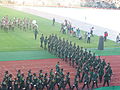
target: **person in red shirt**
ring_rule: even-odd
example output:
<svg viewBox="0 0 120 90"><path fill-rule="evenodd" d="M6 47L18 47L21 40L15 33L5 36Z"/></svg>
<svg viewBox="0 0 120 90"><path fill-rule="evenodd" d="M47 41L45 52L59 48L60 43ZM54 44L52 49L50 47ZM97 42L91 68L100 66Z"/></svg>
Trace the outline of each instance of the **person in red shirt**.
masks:
<svg viewBox="0 0 120 90"><path fill-rule="evenodd" d="M108 31L104 32L104 41L108 40L107 39L108 33L106 32Z"/></svg>

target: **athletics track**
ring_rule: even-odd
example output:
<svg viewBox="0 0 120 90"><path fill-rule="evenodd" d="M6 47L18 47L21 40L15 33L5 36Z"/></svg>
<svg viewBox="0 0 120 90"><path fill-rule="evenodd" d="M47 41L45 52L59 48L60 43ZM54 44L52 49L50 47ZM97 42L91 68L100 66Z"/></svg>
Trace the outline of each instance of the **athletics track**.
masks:
<svg viewBox="0 0 120 90"><path fill-rule="evenodd" d="M71 84L73 84L73 81L75 73L76 73L75 68L74 69L71 65L70 67L69 64L65 62L60 59L54 58L52 58L48 59L41 59L37 60L39 59L31 60L27 60L11 61L1 61L0 64L0 81L1 81L4 75L4 73L7 69L13 76L13 78L16 76L17 70L21 69L21 70L25 75L26 78L27 72L30 68L32 71L32 73L37 73L38 76L38 74L40 69L44 70L43 71L43 73L44 73L48 72L48 74L51 68L52 70L52 67L55 71L55 66L58 61L60 62L60 67L63 68L64 68L64 73L67 74L65 73L70 72L71 78ZM111 66L113 70L113 75L111 81L110 86L120 86L120 61L119 62L120 56L103 56L101 57L106 59L106 62L110 62L111 64ZM84 83L80 83L79 86L79 88L81 88L83 84ZM103 83L100 84L99 82L99 87L103 87L102 86Z"/></svg>

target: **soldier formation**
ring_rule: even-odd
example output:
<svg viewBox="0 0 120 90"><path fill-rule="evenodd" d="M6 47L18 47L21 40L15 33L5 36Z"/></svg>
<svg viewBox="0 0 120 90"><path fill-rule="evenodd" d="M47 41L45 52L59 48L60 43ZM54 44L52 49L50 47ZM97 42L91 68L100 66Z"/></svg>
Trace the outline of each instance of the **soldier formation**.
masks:
<svg viewBox="0 0 120 90"><path fill-rule="evenodd" d="M1 18L3 19L0 20L0 26L1 30L2 30L6 31L4 32L13 31L17 28L19 28L19 29L24 31L29 30L31 30L35 27L33 23L32 25L32 21L34 21L27 18L23 18L23 19L15 17L14 18L10 18L7 16L5 16Z"/></svg>
<svg viewBox="0 0 120 90"><path fill-rule="evenodd" d="M90 51L87 51L89 50L83 48L78 45L75 44L77 43L72 44L72 42L61 38L59 37L58 39L57 35L53 35L53 34L49 36L47 40L48 50L50 53L60 58L74 68L76 68L76 73L75 75L73 89L75 86L78 90L78 84L84 82L84 84L82 88L83 90L86 85L89 90L90 86L92 87L90 88L94 88L96 86L98 89L98 82L102 83L103 82L103 85L104 87L107 82L108 87L111 79L112 74L112 70L110 64L111 63L106 63L105 59L101 59L99 55L98 58L95 54ZM42 38L44 37L42 34ZM44 42L44 38L43 41L41 42ZM104 82L102 81L104 80ZM43 45L42 46L43 48Z"/></svg>

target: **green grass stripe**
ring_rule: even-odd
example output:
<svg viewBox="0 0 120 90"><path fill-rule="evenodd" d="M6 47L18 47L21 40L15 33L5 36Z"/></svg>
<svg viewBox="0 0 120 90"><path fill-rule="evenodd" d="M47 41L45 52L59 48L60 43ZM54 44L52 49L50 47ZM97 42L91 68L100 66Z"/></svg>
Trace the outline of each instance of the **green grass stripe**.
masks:
<svg viewBox="0 0 120 90"><path fill-rule="evenodd" d="M0 61L8 61L21 60L28 60L39 59L43 59L54 58L58 58L52 55L47 51L42 50L40 51L24 51L10 52L0 52Z"/></svg>
<svg viewBox="0 0 120 90"><path fill-rule="evenodd" d="M96 90L120 90L120 86L113 86L109 87L104 87L93 89Z"/></svg>
<svg viewBox="0 0 120 90"><path fill-rule="evenodd" d="M24 31L19 29L20 28L15 28L15 29L14 33L13 31L8 31L10 32L6 33L2 30L0 28L0 51L17 51L38 50L43 50L39 47L40 45L40 39L39 39L42 33L43 34L45 35L43 36L48 36L52 34L52 33L58 35L58 37L61 37L66 39L67 40L72 41L72 43L76 43L76 44L81 46L85 48L97 48L98 46L99 37L97 36L91 37L91 43L89 44L87 44L85 40L80 40L77 38L67 34L62 34L60 31L61 24L59 23L55 23L55 26L52 26L52 21L44 18L41 18L41 17L26 13L25 13L15 10L9 8L5 8L0 6L0 19L4 16L9 15L7 16L13 20L14 17L21 18L21 19L26 18L28 18L32 20L37 20L37 22L39 26L39 31L37 40L34 40L34 34L32 30L27 30L25 33ZM115 46L115 42L110 40L108 40L108 41L104 43L106 48L110 47L108 48L115 47L120 47L120 46ZM81 30L82 36L84 33L85 32Z"/></svg>
<svg viewBox="0 0 120 90"><path fill-rule="evenodd" d="M91 50L94 54L95 52L97 56L107 56L116 55L120 55L120 48L105 48L104 50L92 49L88 49Z"/></svg>

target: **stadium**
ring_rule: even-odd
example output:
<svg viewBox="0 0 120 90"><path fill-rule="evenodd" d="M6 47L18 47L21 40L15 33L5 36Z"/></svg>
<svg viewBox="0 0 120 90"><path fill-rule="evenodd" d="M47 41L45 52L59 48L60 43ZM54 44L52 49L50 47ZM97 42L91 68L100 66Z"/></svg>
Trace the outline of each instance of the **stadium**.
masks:
<svg viewBox="0 0 120 90"><path fill-rule="evenodd" d="M0 0L0 90L120 90L120 69L119 71L120 65L120 30L119 31L120 25L119 26L120 16L120 0Z"/></svg>

